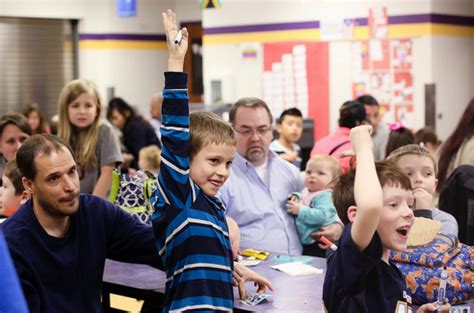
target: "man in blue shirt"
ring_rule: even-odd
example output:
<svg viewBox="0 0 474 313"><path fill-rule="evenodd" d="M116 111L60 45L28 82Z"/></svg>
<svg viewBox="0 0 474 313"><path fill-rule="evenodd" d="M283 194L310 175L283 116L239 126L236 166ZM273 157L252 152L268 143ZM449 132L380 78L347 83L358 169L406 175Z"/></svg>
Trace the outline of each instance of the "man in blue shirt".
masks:
<svg viewBox="0 0 474 313"><path fill-rule="evenodd" d="M100 298L103 273L106 258L125 262L144 263L163 268L155 249L152 229L136 220L130 215L107 201L91 195L79 195L80 184L77 166L71 148L60 139L52 135L35 135L25 141L16 156L18 167L23 176L24 189L31 195L31 199L1 225L16 268L30 312L62 313L67 312L101 312Z"/></svg>
<svg viewBox="0 0 474 313"><path fill-rule="evenodd" d="M241 232L241 247L246 248L251 248L289 255L300 255L302 251L302 246L296 229L294 217L288 213L285 206L288 194L303 190L303 178L296 167L278 157L279 156L268 148L272 140L272 115L265 102L256 98L243 98L234 104L228 115L236 133L237 153L231 169L232 173L227 181L221 189L218 196L226 209L226 214L234 219L239 225ZM342 226L336 223L321 229L319 234L323 234L331 240L336 240L342 231Z"/></svg>

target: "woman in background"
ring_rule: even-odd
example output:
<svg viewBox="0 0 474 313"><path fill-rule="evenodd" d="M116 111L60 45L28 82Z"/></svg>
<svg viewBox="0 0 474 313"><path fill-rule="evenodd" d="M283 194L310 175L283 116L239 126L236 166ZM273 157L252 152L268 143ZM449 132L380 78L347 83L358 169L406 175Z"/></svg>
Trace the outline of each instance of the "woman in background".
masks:
<svg viewBox="0 0 474 313"><path fill-rule="evenodd" d="M136 114L135 110L126 102L121 98L113 98L109 103L107 111L107 118L118 128L122 131L123 139L123 143L128 153L134 155L130 165L131 168L138 169L139 151L143 148L152 145L162 147L153 127L143 118Z"/></svg>
<svg viewBox="0 0 474 313"><path fill-rule="evenodd" d="M461 164L474 165L474 98L472 98L462 115L456 127L452 133L441 146L439 154L439 159L438 164L439 168L438 175L438 186L437 190L440 191L445 182L451 173Z"/></svg>
<svg viewBox="0 0 474 313"><path fill-rule="evenodd" d="M32 131L32 134L36 134L51 133L50 129L44 117L39 108L38 104L34 102L35 103L29 104L25 110L24 110L23 114L27 119Z"/></svg>
<svg viewBox="0 0 474 313"><path fill-rule="evenodd" d="M72 81L65 86L60 94L58 107L59 117L58 136L68 143L72 148L75 153L76 160L80 166L80 172L81 184L80 189L81 193L87 193L96 195L105 198L110 190L112 179L112 171L122 160L119 144L112 127L106 122L100 119L100 115L102 107L100 96L94 83L87 80L79 79Z"/></svg>

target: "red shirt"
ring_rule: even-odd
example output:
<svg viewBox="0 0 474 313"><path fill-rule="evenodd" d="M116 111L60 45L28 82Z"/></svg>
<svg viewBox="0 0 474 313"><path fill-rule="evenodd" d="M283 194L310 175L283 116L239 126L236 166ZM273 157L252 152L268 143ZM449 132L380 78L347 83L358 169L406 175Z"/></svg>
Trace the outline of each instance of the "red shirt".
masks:
<svg viewBox="0 0 474 313"><path fill-rule="evenodd" d="M316 142L311 152L311 156L318 154L323 154L327 155L337 146L343 144L332 152L334 153L330 154L337 159L341 165L343 173L347 172L350 168L351 157L347 157L341 158L340 155L342 152L347 150L352 149L352 144L350 140L350 129L346 127L339 127L334 133L323 138ZM347 142L344 144L341 143Z"/></svg>

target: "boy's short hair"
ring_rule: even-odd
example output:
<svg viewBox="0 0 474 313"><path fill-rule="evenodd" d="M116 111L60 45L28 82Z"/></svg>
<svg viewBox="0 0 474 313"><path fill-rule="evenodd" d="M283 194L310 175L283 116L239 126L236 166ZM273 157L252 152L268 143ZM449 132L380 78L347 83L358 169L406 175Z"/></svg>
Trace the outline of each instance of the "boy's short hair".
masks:
<svg viewBox="0 0 474 313"><path fill-rule="evenodd" d="M347 213L348 208L351 206L356 206L354 194L354 186L356 170L353 169L348 172L340 176L336 183L333 192L333 201L339 217L344 224L350 223ZM385 160L375 162L376 172L381 185L383 187L387 185L392 186L398 186L407 190L412 190L411 183L408 177L394 162Z"/></svg>
<svg viewBox="0 0 474 313"><path fill-rule="evenodd" d="M300 110L296 108L290 108L283 111L280 116L276 121L277 124L281 124L283 121L285 116L292 116L299 117L303 119L303 116Z"/></svg>
<svg viewBox="0 0 474 313"><path fill-rule="evenodd" d="M17 196L21 196L25 190L22 181L22 175L18 167L15 159L10 159L6 164L3 170L3 175L9 179L13 185L15 189L15 195Z"/></svg>
<svg viewBox="0 0 474 313"><path fill-rule="evenodd" d="M408 145L402 146L392 151L386 158L386 159L395 162L393 163L397 163L402 156L409 155L415 155L427 157L432 161L435 174L436 176L437 172L437 163L434 157L433 156L427 149L416 144L410 144Z"/></svg>
<svg viewBox="0 0 474 313"><path fill-rule="evenodd" d="M308 160L306 167L312 162L323 161L329 162L331 165L331 172L333 179L335 179L340 176L342 172L340 163L339 162L335 157L323 154L317 154L313 156Z"/></svg>
<svg viewBox="0 0 474 313"><path fill-rule="evenodd" d="M154 169L159 169L161 161L161 150L155 145L151 145L140 149L139 154L139 158L144 160L145 161Z"/></svg>
<svg viewBox="0 0 474 313"><path fill-rule="evenodd" d="M201 149L210 144L226 144L232 146L236 146L236 141L233 128L229 124L225 122L215 113L202 111L203 112L194 112L190 114L190 147L189 156L191 160Z"/></svg>
<svg viewBox="0 0 474 313"><path fill-rule="evenodd" d="M437 146L441 143L433 127L429 126L419 129L415 134L415 144L423 144L430 143L435 146Z"/></svg>

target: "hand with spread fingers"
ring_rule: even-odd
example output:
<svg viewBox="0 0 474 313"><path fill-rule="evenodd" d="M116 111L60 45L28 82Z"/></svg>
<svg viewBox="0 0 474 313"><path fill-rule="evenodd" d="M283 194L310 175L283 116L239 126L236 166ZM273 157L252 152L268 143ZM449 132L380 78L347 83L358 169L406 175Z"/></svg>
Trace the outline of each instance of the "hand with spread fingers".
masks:
<svg viewBox="0 0 474 313"><path fill-rule="evenodd" d="M168 71L179 72L183 71L184 60L188 46L188 41L189 35L187 30L185 27L178 31L176 20L176 14L172 10L168 9L167 11L162 13L164 30L167 38L167 44L169 53L168 66ZM174 42L180 30L182 33L181 40L177 43Z"/></svg>

